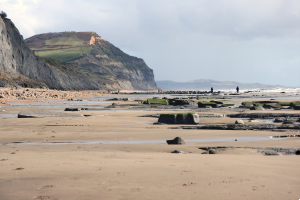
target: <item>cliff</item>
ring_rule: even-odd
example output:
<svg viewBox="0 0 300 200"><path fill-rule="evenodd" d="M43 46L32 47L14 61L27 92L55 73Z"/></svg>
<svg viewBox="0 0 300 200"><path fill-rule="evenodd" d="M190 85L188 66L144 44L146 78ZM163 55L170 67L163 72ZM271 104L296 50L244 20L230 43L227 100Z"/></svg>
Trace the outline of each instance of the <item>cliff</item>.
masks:
<svg viewBox="0 0 300 200"><path fill-rule="evenodd" d="M49 59L41 59L37 58L33 51L26 45L18 30L10 19L0 17L0 86L4 87L11 86L36 87L47 87L51 89L60 89L77 90L98 89L99 87L98 83L88 77L80 71L76 65L63 63Z"/></svg>
<svg viewBox="0 0 300 200"><path fill-rule="evenodd" d="M76 64L84 74L96 81L101 89L108 89L112 90L117 89L123 89L150 90L157 89L154 77L153 70L148 67L142 59L128 55L94 32L62 32L60 33L49 33L36 35L25 40L25 41L30 48L35 51L35 54L41 57L55 59L64 62Z"/></svg>

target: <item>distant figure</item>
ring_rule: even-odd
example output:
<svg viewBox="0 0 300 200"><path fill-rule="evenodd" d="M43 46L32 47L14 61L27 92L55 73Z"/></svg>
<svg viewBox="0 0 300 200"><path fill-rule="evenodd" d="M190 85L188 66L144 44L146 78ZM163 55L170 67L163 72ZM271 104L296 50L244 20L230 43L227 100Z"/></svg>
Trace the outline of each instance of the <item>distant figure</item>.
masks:
<svg viewBox="0 0 300 200"><path fill-rule="evenodd" d="M211 87L211 93L213 93L213 87Z"/></svg>
<svg viewBox="0 0 300 200"><path fill-rule="evenodd" d="M236 90L238 94L239 92L239 87L237 85Z"/></svg>

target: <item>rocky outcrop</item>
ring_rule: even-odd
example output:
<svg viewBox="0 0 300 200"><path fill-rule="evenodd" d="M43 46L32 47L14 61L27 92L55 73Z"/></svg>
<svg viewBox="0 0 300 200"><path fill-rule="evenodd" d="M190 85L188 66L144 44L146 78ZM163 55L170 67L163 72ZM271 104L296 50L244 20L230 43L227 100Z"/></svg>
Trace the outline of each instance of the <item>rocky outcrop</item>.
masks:
<svg viewBox="0 0 300 200"><path fill-rule="evenodd" d="M127 54L104 39L94 32L63 32L59 33L49 33L36 35L25 40L29 47L34 50L38 56L56 59L64 62L75 63L80 69L80 70L92 79L96 81L101 89L114 90L122 89L137 90L149 90L158 89L154 80L153 70L149 68L143 60Z"/></svg>
<svg viewBox="0 0 300 200"><path fill-rule="evenodd" d="M199 116L198 114L190 113L171 113L169 114L161 114L158 120L159 123L172 124L198 124L200 120L199 121Z"/></svg>
<svg viewBox="0 0 300 200"><path fill-rule="evenodd" d="M173 129L203 129L222 130L269 130L288 129L300 129L300 125L298 124L286 124L282 125L270 124L255 124L251 125L241 124L227 124L223 125L214 125L196 126L188 126L172 127L169 128Z"/></svg>
<svg viewBox="0 0 300 200"><path fill-rule="evenodd" d="M180 145L185 144L185 142L181 137L177 137L172 140L166 140L167 144L171 145L172 144L176 144Z"/></svg>
<svg viewBox="0 0 300 200"><path fill-rule="evenodd" d="M300 114L298 113L239 113L235 114L227 114L227 117L234 118L256 118L265 119L279 117L300 117Z"/></svg>
<svg viewBox="0 0 300 200"><path fill-rule="evenodd" d="M33 52L25 43L18 30L10 19L4 18L0 18L0 47L1 45L0 54L0 86L15 86L17 85L25 87L47 87L52 89L69 90L98 89L99 87L95 81L90 79L79 70L77 66L69 64L60 63L57 61L38 59Z"/></svg>

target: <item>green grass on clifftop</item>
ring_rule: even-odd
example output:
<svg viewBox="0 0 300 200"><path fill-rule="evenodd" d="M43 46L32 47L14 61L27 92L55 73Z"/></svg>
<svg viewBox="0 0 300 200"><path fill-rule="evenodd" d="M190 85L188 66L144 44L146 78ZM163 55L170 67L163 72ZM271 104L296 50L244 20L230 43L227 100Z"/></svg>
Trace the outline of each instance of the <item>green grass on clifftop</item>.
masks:
<svg viewBox="0 0 300 200"><path fill-rule="evenodd" d="M86 54L90 52L92 48L91 46L80 46L82 47L77 47L66 49L62 49L47 51L35 51L35 54L40 57L48 58L52 58L53 59L58 60L61 62L67 62L71 61L80 57L84 54Z"/></svg>

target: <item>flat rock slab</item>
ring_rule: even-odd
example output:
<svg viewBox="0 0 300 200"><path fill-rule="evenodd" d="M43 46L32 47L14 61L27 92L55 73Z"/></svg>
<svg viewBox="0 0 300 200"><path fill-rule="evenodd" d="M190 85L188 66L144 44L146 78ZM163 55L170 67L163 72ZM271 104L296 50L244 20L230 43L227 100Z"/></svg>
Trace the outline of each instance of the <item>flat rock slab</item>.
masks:
<svg viewBox="0 0 300 200"><path fill-rule="evenodd" d="M82 117L84 116L80 114L76 114L63 112L45 111L23 111L18 114L18 118L35 118L52 117Z"/></svg>

